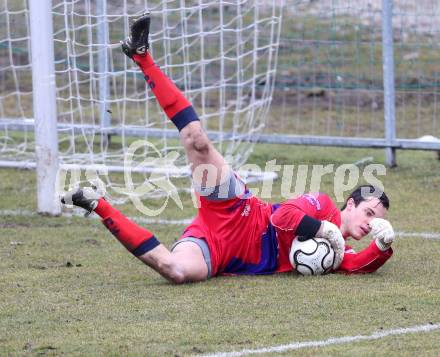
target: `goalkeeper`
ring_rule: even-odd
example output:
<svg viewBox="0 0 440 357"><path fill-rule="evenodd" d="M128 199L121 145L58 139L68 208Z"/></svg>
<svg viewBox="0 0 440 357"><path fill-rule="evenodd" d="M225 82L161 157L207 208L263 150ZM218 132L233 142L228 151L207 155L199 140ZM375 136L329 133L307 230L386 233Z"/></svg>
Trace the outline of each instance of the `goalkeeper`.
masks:
<svg viewBox="0 0 440 357"><path fill-rule="evenodd" d="M253 195L227 164L225 160L209 140L192 105L155 63L148 50L150 15L145 14L134 22L131 28L131 36L121 43L123 52L138 65L163 110L179 131L181 141L191 167L193 183L200 200L200 207L197 216L170 250L160 243L153 233L129 220L93 190L88 188L70 190L62 199L63 203L76 205L99 215L110 232L135 256L171 282L178 283L202 281L217 275L258 274L270 274L278 272L287 272L293 269L289 261L289 252L292 241L297 236L307 239L317 236L328 239L336 253L333 271L349 273L367 273L375 271L391 257L394 234L391 224L383 218L389 207L389 201L386 195L371 186L361 186L350 195L341 212L326 194L306 194L280 204L272 204L264 202ZM367 248L357 253L344 244L346 238L360 239L371 232L374 239Z"/></svg>

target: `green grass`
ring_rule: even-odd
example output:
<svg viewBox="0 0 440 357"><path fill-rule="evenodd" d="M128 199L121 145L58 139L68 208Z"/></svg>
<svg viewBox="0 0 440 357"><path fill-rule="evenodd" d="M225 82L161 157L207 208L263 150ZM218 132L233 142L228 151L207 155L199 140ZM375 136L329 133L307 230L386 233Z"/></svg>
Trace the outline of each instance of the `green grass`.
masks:
<svg viewBox="0 0 440 357"><path fill-rule="evenodd" d="M440 273L440 240L429 240L418 237L398 239L394 245L396 255L376 273L362 276L333 275L311 278L288 274L259 277L219 277L203 283L173 286L128 254L97 220L75 217L3 216L0 222L0 355L118 355L180 356L219 351L228 351L263 347L349 335L367 335L378 330L440 322L440 290L438 280ZM440 223L436 215L440 184L439 169L440 163L432 152L398 151L398 168L388 170L382 179L392 203L389 218L397 231L426 232L440 232ZM374 355L393 356L421 354L438 355L440 348L440 331L389 337L380 340L299 350L297 355ZM276 158L279 164L338 164L354 162L366 156L373 156L376 163L383 163L383 150L271 146L257 145L250 161L261 166L267 161ZM1 169L2 194L0 210L11 209L36 210L35 172ZM149 227L167 247L180 235L185 226L153 225ZM183 211L171 204L162 218L188 218L196 212L186 195L181 197L185 207ZM321 189L334 197L332 175L324 176ZM128 203L118 207L132 217L141 215ZM276 181L272 201L280 201L280 183ZM368 242L358 242L355 247L360 248Z"/></svg>
<svg viewBox="0 0 440 357"><path fill-rule="evenodd" d="M350 335L367 335L377 330L440 322L440 285L440 240L429 240L418 237L397 239L394 256L378 273L362 276L331 276L306 278L291 274L257 277L216 278L204 283L174 287L128 254L97 220L74 217L13 216L4 214L0 216L0 355L119 355L179 356L218 351L230 351ZM319 19L305 16L284 22L278 65L278 77L267 132L325 135L352 135L360 137L383 137L383 129L381 49L379 32L349 18ZM436 45L428 38L418 39L411 35L395 45L398 137L415 137L428 133L440 137L439 127L435 125L437 109L435 98L439 68ZM391 200L389 218L397 231L440 233L440 222L437 218L440 182L440 163L433 152L398 151L398 166L380 177ZM436 331L328 347L299 350L297 355L380 355L387 356L438 355L440 350L440 332ZM377 164L385 161L381 150L271 146L257 145L249 162L263 165L276 157L278 164L335 164L352 163L371 155ZM34 212L36 205L35 171L2 170L0 210L21 210ZM16 116L18 98L25 116L31 117L31 94L2 98L4 116ZM179 209L172 201L161 217L165 219L185 219L197 213L188 194L180 194L185 209ZM148 227L168 247L179 237L185 226L156 225ZM129 123L143 123L144 106L132 104L125 113ZM333 175L325 175L320 190L335 196ZM30 76L24 71L18 74L21 91L30 89ZM118 207L132 218L142 215L128 202ZM33 140L32 134L7 133L15 141ZM274 186L271 202L282 200L279 180ZM90 119L96 106L83 104L83 116ZM13 87L13 77L5 75L2 91ZM163 204L161 200L145 200L147 207L158 208ZM119 138L114 138L110 150L118 150L122 144ZM205 93L212 103L218 102L218 93ZM232 116L224 120L224 130L232 127ZM26 59L26 51L15 48L14 53ZM159 122L156 108L152 108L149 116ZM214 120L205 124L215 131L219 125ZM404 56L417 52L417 60L405 60ZM111 174L111 182L121 182L121 175ZM115 122L120 121L118 109L112 108ZM69 112L71 107L59 105L60 113ZM144 83L140 76L137 91L143 91ZM81 86L81 93L87 96L90 89ZM359 249L366 245L366 241L353 244ZM87 69L88 61L79 64L80 68ZM84 144L84 139L78 139L76 148ZM251 184L254 190L260 189L262 184ZM160 59L162 49L157 47L156 53ZM62 142L60 149L65 150L68 143ZM114 38L120 39L122 34L114 32ZM283 94L285 86L291 91Z"/></svg>

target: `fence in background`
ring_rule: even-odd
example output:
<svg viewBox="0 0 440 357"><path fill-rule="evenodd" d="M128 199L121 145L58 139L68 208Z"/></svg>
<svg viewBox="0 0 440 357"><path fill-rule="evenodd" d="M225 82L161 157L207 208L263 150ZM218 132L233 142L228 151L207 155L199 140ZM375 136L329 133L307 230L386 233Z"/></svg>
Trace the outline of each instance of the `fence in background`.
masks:
<svg viewBox="0 0 440 357"><path fill-rule="evenodd" d="M437 56L439 49L440 15L440 2L433 0L410 1L406 0L394 0L328 1L286 1L277 69L277 78L273 100L265 134L260 137L260 141L312 145L386 148L386 161L391 167L396 163L395 149L417 149L440 150L440 125L438 121L440 92L439 71Z"/></svg>

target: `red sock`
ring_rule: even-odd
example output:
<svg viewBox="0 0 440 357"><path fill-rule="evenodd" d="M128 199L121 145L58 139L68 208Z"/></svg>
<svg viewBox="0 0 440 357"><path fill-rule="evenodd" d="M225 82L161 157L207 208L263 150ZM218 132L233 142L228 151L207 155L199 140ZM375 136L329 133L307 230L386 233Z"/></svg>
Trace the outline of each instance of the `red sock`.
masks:
<svg viewBox="0 0 440 357"><path fill-rule="evenodd" d="M137 225L126 217L120 212L103 199L99 199L97 208L94 211L103 219L102 221L109 231L135 256L140 256L153 249L160 244L153 234L147 230Z"/></svg>
<svg viewBox="0 0 440 357"><path fill-rule="evenodd" d="M190 102L186 99L182 93L175 85L161 70L155 63L149 52L144 55L133 55L133 59L138 65L142 71L149 86L155 95L161 107L162 107L169 119L171 119L179 130L186 126L189 122L199 120L199 119L195 111Z"/></svg>

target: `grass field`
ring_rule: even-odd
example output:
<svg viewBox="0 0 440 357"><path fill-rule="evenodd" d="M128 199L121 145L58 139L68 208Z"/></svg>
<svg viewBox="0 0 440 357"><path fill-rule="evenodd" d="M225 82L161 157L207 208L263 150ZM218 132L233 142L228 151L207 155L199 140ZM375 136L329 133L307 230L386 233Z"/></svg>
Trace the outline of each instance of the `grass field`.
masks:
<svg viewBox="0 0 440 357"><path fill-rule="evenodd" d="M394 257L376 273L362 276L333 275L305 278L292 273L261 277L219 277L203 283L173 286L125 251L95 217L85 218L67 213L61 217L44 217L36 214L36 183L34 171L0 169L0 356L185 356L257 349L264 355L272 355L280 345L281 355L394 356L440 356L440 222L437 211L440 194L440 162L434 152L398 151L397 166L380 177L391 200L390 219L398 233ZM365 2L296 1L282 26L274 95L264 134L326 135L382 138L384 134L383 111L382 45L378 11ZM420 0L414 10L409 2L395 0L394 37L396 88L396 130L398 138L415 138L427 134L440 137L438 121L439 70L435 0ZM69 124L73 118L92 124L99 110L95 67L90 64L90 52L84 50L90 35L83 26L89 18L81 15L84 5L71 3L65 9L77 7L67 24L78 29L67 49L63 29L67 20L58 4L54 21L58 79L58 121ZM0 26L11 40L0 41L0 106L2 118L32 118L32 80L27 27L28 15L26 1L8 0L2 8ZM249 161L264 168L265 163L276 158L278 164L308 165L347 164L364 161L384 162L383 150L322 148L257 145ZM145 87L142 75L134 73L126 77L113 76L111 98L122 95L132 103L126 107L119 99L111 105L113 125L147 124L163 128L156 106L146 106L142 100ZM33 157L33 133L4 130L0 136L2 159ZM185 228L183 224L145 223L145 218L130 201L118 206L123 212L147 226L166 246L171 246ZM172 77L181 79L189 68L195 107L202 105L201 95L196 95L202 76L198 66L201 39L207 38L198 35L186 61L196 63L195 67L168 68ZM223 92L204 89L208 129L229 131L234 127L236 116L228 113L221 122L213 114ZM190 219L196 212L189 194L181 191L183 211L171 200L159 218L176 221ZM163 66L164 50L178 60L183 54L181 37L166 42L173 47L162 48L158 40L164 22L156 19L155 55ZM100 135L76 136L75 152L101 151ZM115 44L125 36L126 19L122 17L110 26L110 43ZM72 156L70 134L63 130L59 147L66 159ZM217 57L219 42L204 41L204 60ZM320 189L335 198L334 175L325 175ZM112 45L112 63L116 72L125 66L125 57ZM112 137L109 154L125 148L132 139ZM202 81L217 83L220 64L214 61ZM270 201L282 201L281 182L276 180ZM208 10L203 18L206 24L218 22L220 12ZM107 1L118 18L122 13L120 1ZM150 208L161 208L163 198L144 202ZM236 93L231 85L224 100L234 102ZM259 27L259 41L266 41L268 28ZM353 245L358 250L370 243L368 237ZM111 174L112 183L122 183L123 175ZM226 77L235 73L235 64L226 67ZM64 86L73 73L79 78L69 86ZM180 20L181 11L170 18L170 24ZM248 12L243 21L253 21L255 14ZM239 90L248 93L254 89L240 84ZM243 50L253 47L253 41L243 43ZM249 186L256 191L262 187L260 182ZM321 11L311 9L326 2ZM328 8L343 10L326 14ZM253 66L241 66L253 72ZM150 7L158 2L148 1Z"/></svg>
<svg viewBox="0 0 440 357"><path fill-rule="evenodd" d="M289 274L260 277L219 277L203 283L173 286L127 253L96 219L64 216L56 218L42 217L34 214L36 203L34 171L0 170L2 186L0 208L0 356L17 355L38 355L181 356L269 347L297 342L326 340L331 337L369 335L374 332L440 322L440 238L440 222L437 218L440 182L440 163L432 152L399 151L398 156L399 167L389 170L381 179L391 200L389 218L398 232L429 232L438 234L431 240L416 234L411 237L400 235L394 245L395 256L376 273L362 276L332 275L310 278ZM328 346L284 351L283 355L380 355L387 356L438 355L440 350L440 329L429 332L405 334ZM383 163L383 150L376 150L271 146L257 145L249 162L261 165L275 157L280 164L332 164L352 163L371 155L376 163ZM152 224L148 227L169 247L185 227L181 225ZM182 195L184 211L171 204L161 218L176 219L190 218L195 212L188 195ZM333 196L333 178L329 175L324 177L321 190ZM141 215L129 203L119 207L133 218ZM272 202L280 199L280 183L276 181ZM368 242L360 242L354 246L359 249Z"/></svg>

